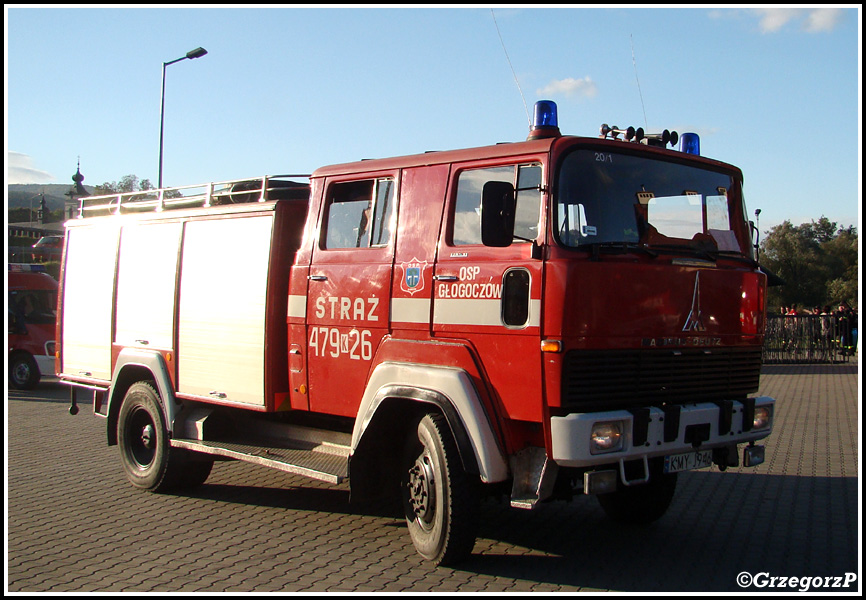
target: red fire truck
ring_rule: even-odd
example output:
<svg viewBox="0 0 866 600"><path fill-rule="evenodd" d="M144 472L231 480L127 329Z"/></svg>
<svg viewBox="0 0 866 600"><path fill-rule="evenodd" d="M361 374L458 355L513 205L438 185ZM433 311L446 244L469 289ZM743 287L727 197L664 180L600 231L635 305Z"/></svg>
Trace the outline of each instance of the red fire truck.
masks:
<svg viewBox="0 0 866 600"><path fill-rule="evenodd" d="M17 389L33 389L44 375L54 377L55 357L55 339L57 296L58 283L46 271L44 265L22 264L8 264L8 360L8 380L11 387Z"/></svg>
<svg viewBox="0 0 866 600"><path fill-rule="evenodd" d="M766 277L757 263L738 168L696 154L697 140L690 136L681 152L666 147L674 135L603 127L600 138L561 136L553 102L540 102L529 138L523 142L323 167L308 176L285 176L87 199L67 226L59 306L57 373L72 388L72 411L77 410L76 391L92 392L94 412L107 420L108 444L118 444L125 473L135 487L156 492L203 483L217 459L241 460L334 483L349 479L352 501L387 494L401 501L412 540L421 556L437 564L454 563L472 552L479 496L506 491L514 507L532 508L542 501L583 493L596 495L608 516L624 521L643 523L659 518L672 502L678 471L706 467L755 466L763 461L764 447L754 443L772 433L774 399L757 396L765 321Z"/></svg>

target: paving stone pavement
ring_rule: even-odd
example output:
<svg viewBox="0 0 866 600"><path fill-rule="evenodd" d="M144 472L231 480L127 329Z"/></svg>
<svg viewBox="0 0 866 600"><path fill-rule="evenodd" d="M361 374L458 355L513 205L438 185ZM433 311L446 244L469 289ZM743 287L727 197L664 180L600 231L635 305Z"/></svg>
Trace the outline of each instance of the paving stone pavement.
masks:
<svg viewBox="0 0 866 600"><path fill-rule="evenodd" d="M528 513L488 499L482 504L479 538L470 559L455 568L433 568L415 553L402 520L377 509L358 509L348 503L348 486L324 484L243 463L218 462L206 484L193 493L159 495L135 491L122 474L117 447L106 446L104 424L86 405L75 418L66 413L67 388L56 383L44 382L33 392L10 391L7 396L7 448L6 593L159 592L510 592L514 593L596 591L653 592L791 592L828 583L828 592L860 592L859 452L858 369L857 362L838 365L769 365L764 368L760 393L777 398L776 428L766 443L766 463L754 469L704 470L681 474L675 501L664 518L645 528L630 528L609 522L592 497L546 503ZM798 578L795 588L782 588L775 577Z"/></svg>

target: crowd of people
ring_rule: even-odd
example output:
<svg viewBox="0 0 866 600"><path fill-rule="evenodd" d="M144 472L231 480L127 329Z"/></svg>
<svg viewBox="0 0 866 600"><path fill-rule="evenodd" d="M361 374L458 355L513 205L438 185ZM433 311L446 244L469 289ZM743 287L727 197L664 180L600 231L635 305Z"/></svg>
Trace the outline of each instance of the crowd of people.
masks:
<svg viewBox="0 0 866 600"><path fill-rule="evenodd" d="M785 306L781 307L780 314L793 316L800 315L842 315L849 316L855 313L846 302L842 302L835 311L831 306L827 305L820 307L808 308L800 309L795 303L789 307Z"/></svg>
<svg viewBox="0 0 866 600"><path fill-rule="evenodd" d="M817 354L825 355L852 356L856 353L858 340L858 314L845 302L841 302L835 310L830 306L801 309L796 305L781 307L778 320L768 327L767 336L767 347L788 354L792 352L809 356Z"/></svg>

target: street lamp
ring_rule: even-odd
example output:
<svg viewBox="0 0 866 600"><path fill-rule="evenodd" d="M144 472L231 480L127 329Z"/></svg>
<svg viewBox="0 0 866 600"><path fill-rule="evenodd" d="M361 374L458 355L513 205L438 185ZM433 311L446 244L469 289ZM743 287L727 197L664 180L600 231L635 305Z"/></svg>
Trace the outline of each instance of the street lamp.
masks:
<svg viewBox="0 0 866 600"><path fill-rule="evenodd" d="M208 53L204 48L199 47L187 53L184 57L163 63L162 87L161 98L160 131L159 169L158 182L158 188L161 189L163 184L162 176L163 158L163 141L164 119L164 101L165 81L166 67L170 65L186 59L195 59L203 56Z"/></svg>

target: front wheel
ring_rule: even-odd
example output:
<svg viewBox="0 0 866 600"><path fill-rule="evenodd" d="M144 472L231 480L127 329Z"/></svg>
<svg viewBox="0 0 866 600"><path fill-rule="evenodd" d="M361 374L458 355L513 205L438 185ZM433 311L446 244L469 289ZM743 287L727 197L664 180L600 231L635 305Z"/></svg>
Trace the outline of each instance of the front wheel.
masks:
<svg viewBox="0 0 866 600"><path fill-rule="evenodd" d="M477 528L478 496L478 477L465 472L452 434L444 417L436 412L424 416L409 436L404 453L401 484L404 510L410 535L417 551L426 559L437 565L453 564L467 557L474 546Z"/></svg>
<svg viewBox="0 0 866 600"><path fill-rule="evenodd" d="M9 357L9 380L10 386L16 389L23 390L33 389L39 383L41 376L37 363L33 357L25 352L18 352Z"/></svg>

